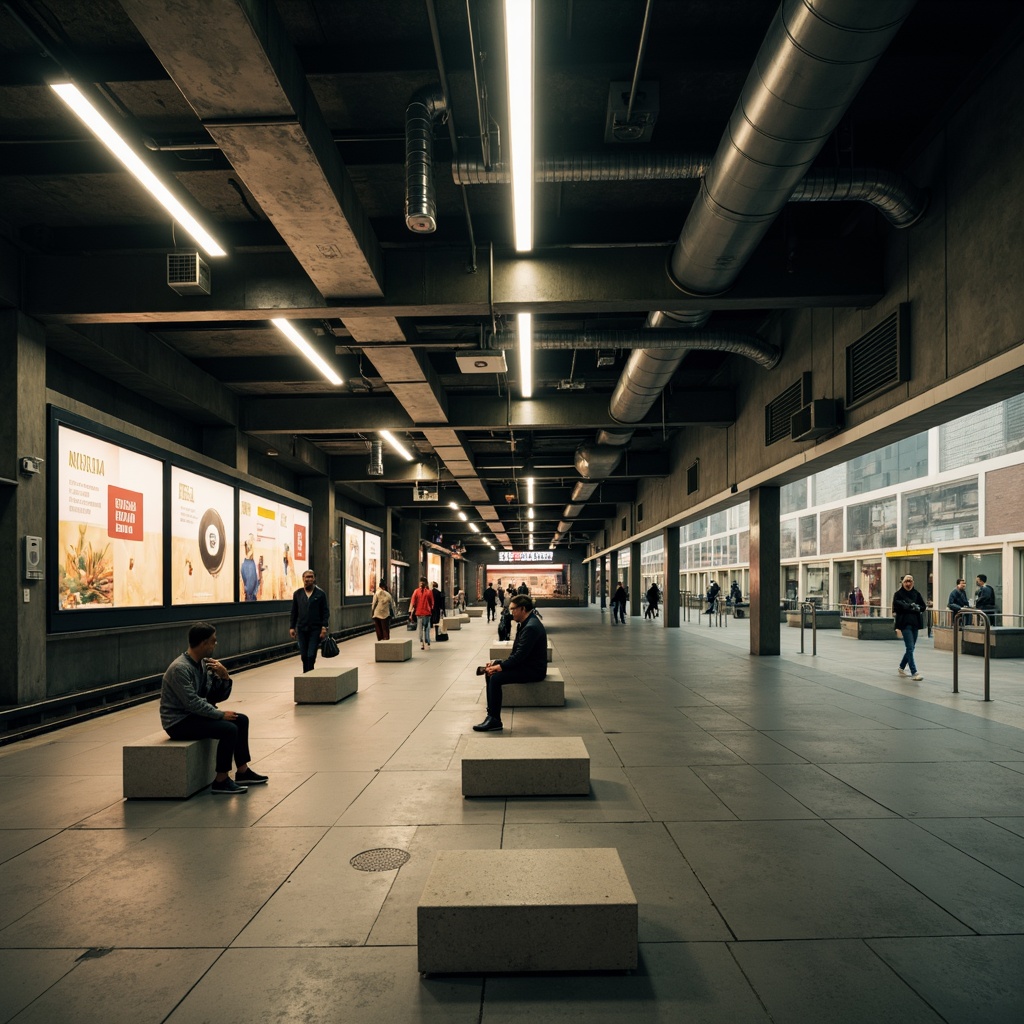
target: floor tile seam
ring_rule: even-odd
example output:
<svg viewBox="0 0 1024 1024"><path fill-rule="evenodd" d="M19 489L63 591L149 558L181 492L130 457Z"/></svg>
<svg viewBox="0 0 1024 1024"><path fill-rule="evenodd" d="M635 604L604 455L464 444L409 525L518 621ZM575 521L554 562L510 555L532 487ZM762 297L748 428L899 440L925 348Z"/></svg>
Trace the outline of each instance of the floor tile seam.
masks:
<svg viewBox="0 0 1024 1024"><path fill-rule="evenodd" d="M694 880L704 894L709 906L711 907L732 940L736 940L737 936L735 931L703 881L694 866L690 861L666 822L662 821L660 825L672 847L676 849L682 861L690 872ZM730 940L717 940L722 943Z"/></svg>
<svg viewBox="0 0 1024 1024"><path fill-rule="evenodd" d="M287 825L276 826L272 825L259 825L263 820L277 809L311 781L320 772L314 771L309 773L306 779L298 786L286 794L262 815L251 822L248 827L261 827L265 828L272 827L276 828L295 827ZM356 775L367 774L372 775L351 799L332 824L327 827L332 827L344 814L376 778L381 769L377 769L367 772L358 771L348 772L332 772L323 774L349 774Z"/></svg>
<svg viewBox="0 0 1024 1024"><path fill-rule="evenodd" d="M1017 880L991 864L986 863L969 851L964 849L955 842L927 829L920 823L924 820L965 820L960 818L954 819L929 819L915 818L914 823L923 831L934 838L942 842L957 852L971 860L987 871L999 876L1024 891L1024 882ZM986 820L977 816L966 820ZM1021 932L1024 932L1024 924L1022 924Z"/></svg>
<svg viewBox="0 0 1024 1024"><path fill-rule="evenodd" d="M952 919L975 936L985 935L962 919L958 913L944 906L934 897L925 892L917 885L893 867L886 863L856 840L847 835L835 825L834 821L863 821L874 822L878 819L824 819L826 824L842 839L846 840L868 857L888 874L900 881L941 913ZM922 828L913 820L903 815L898 815L899 819L911 825L919 831L935 838L951 849L956 849Z"/></svg>

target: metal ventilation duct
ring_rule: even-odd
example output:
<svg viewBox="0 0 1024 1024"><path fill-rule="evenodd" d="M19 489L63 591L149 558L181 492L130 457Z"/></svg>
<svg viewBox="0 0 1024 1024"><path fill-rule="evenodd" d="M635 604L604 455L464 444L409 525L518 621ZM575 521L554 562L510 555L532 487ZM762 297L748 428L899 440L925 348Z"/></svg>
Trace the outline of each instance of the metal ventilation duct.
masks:
<svg viewBox="0 0 1024 1024"><path fill-rule="evenodd" d="M418 233L433 233L436 229L436 197L433 173L433 122L446 112L445 98L439 86L430 85L421 89L414 95L407 108L405 117L406 181L405 221L409 230Z"/></svg>
<svg viewBox="0 0 1024 1024"><path fill-rule="evenodd" d="M383 476L383 441L378 439L370 440L370 460L367 469L368 476Z"/></svg>

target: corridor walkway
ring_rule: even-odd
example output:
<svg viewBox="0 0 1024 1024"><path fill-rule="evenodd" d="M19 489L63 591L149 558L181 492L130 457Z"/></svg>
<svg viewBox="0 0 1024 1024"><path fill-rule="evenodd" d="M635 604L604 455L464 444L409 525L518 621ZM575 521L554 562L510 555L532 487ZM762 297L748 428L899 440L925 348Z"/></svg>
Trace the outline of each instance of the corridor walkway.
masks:
<svg viewBox="0 0 1024 1024"><path fill-rule="evenodd" d="M901 645L819 634L819 656L799 655L799 631L783 628L783 656L757 659L747 653L747 622L711 629L704 619L670 630L641 618L616 627L593 607L543 612L569 698L565 709L506 709L504 735L581 735L593 759L590 797L465 800L460 794L460 752L484 711L475 666L484 660L494 631L479 618L406 664L374 664L372 636L343 643L339 663L359 665L360 693L335 706L295 706L291 694L298 658L238 674L231 706L252 716L254 767L272 778L240 797L125 802L121 798L121 747L159 728L155 702L0 750L0 1022L47 1024L237 1024L266 1021L357 1024L563 1022L899 1024L1021 1024L1024 1006L1024 664L993 662L992 703L981 702L979 659L964 659L960 695L949 693L950 656L921 645L921 684L896 676ZM422 977L416 971L415 906L435 852L441 849L616 846L640 903L640 966L633 974ZM364 872L350 866L352 856L374 848L399 848L411 856L398 870Z"/></svg>

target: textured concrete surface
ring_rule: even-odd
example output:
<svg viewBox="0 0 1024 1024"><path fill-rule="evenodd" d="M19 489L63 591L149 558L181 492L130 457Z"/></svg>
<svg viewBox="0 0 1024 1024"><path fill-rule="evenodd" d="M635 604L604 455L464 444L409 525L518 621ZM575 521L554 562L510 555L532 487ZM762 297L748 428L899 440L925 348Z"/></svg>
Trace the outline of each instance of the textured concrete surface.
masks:
<svg viewBox="0 0 1024 1024"><path fill-rule="evenodd" d="M353 666L337 666L315 668L309 672L294 676L294 701L298 704L335 703L358 691L358 668Z"/></svg>
<svg viewBox="0 0 1024 1024"><path fill-rule="evenodd" d="M637 902L616 849L540 849L443 851L437 854L417 908L418 969L439 973L537 971L626 970L637 965Z"/></svg>
<svg viewBox="0 0 1024 1024"><path fill-rule="evenodd" d="M492 642L489 651L489 660L502 660L508 657L511 652L513 644L513 640ZM550 664L553 660L553 646L550 640L547 641L547 660Z"/></svg>
<svg viewBox="0 0 1024 1024"><path fill-rule="evenodd" d="M818 656L799 655L799 635L785 629L780 657L751 657L748 619L717 630L697 621L672 629L641 617L612 629L609 613L592 608L544 610L565 688L564 708L507 708L502 735L474 735L483 687L473 668L486 660L494 634L470 629L402 666L375 662L372 633L343 643L341 661L359 665L359 701L297 706L292 699L298 657L238 673L230 707L251 716L253 766L271 781L230 799L199 792L189 800L122 799L123 748L159 730L157 704L144 704L0 748L0 1020L52 1024L239 1024L270 1019L353 1024L521 1024L525 1020L725 1024L857 1024L889 1018L914 1024L1019 1024L1024 1003L1024 661L992 662L992 702L984 703L979 659L960 661L960 695L951 694L951 657L922 636L917 651L922 682L896 675L900 645L858 642L833 631L818 635ZM495 973L421 978L417 968L417 905L438 851L617 849L638 904L638 966L632 973ZM591 757L590 793L582 796L463 797L461 760L471 741L566 736L580 736ZM410 854L400 869L357 872L350 858L378 847Z"/></svg>
<svg viewBox="0 0 1024 1024"><path fill-rule="evenodd" d="M510 684L502 687L502 699L503 707L552 707L565 705L565 683L560 668L550 668L544 679L533 683Z"/></svg>
<svg viewBox="0 0 1024 1024"><path fill-rule="evenodd" d="M441 619L441 629L446 632L456 631L461 630L462 622L461 617L446 616Z"/></svg>
<svg viewBox="0 0 1024 1024"><path fill-rule="evenodd" d="M587 795L590 790L590 758L584 741L579 736L549 737L503 737L475 737L468 741L462 754L462 792L464 796L496 796Z"/></svg>
<svg viewBox="0 0 1024 1024"><path fill-rule="evenodd" d="M412 646L413 642L411 638L400 639L392 637L392 639L374 642L375 662L403 662L412 659Z"/></svg>
<svg viewBox="0 0 1024 1024"><path fill-rule="evenodd" d="M127 798L187 798L210 784L215 776L215 743L211 740L173 741L162 731L123 747L123 795Z"/></svg>

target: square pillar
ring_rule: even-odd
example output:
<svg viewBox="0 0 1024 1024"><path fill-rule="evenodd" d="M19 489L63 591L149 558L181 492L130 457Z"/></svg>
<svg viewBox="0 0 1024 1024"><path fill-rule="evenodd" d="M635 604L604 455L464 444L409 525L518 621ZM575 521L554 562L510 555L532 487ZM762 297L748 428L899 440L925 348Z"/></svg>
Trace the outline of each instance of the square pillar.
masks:
<svg viewBox="0 0 1024 1024"><path fill-rule="evenodd" d="M642 594L641 589L641 565L640 542L635 542L630 545L630 562L628 586L629 592L630 616L640 616Z"/></svg>
<svg viewBox="0 0 1024 1024"><path fill-rule="evenodd" d="M339 526L336 512L335 491L333 480L321 477L306 477L300 483L300 493L311 500L309 566L316 574L318 585L327 593L329 607L332 613L331 623L333 628L340 625L341 591L341 539L338 533Z"/></svg>
<svg viewBox="0 0 1024 1024"><path fill-rule="evenodd" d="M668 527L663 532L663 552L665 572L664 600L661 613L664 628L678 628L680 624L680 593L679 582L680 560L680 527Z"/></svg>
<svg viewBox="0 0 1024 1024"><path fill-rule="evenodd" d="M750 584L750 653L757 655L779 655L781 642L780 621L781 568L780 563L780 492L778 487L758 487L750 492L749 536Z"/></svg>

